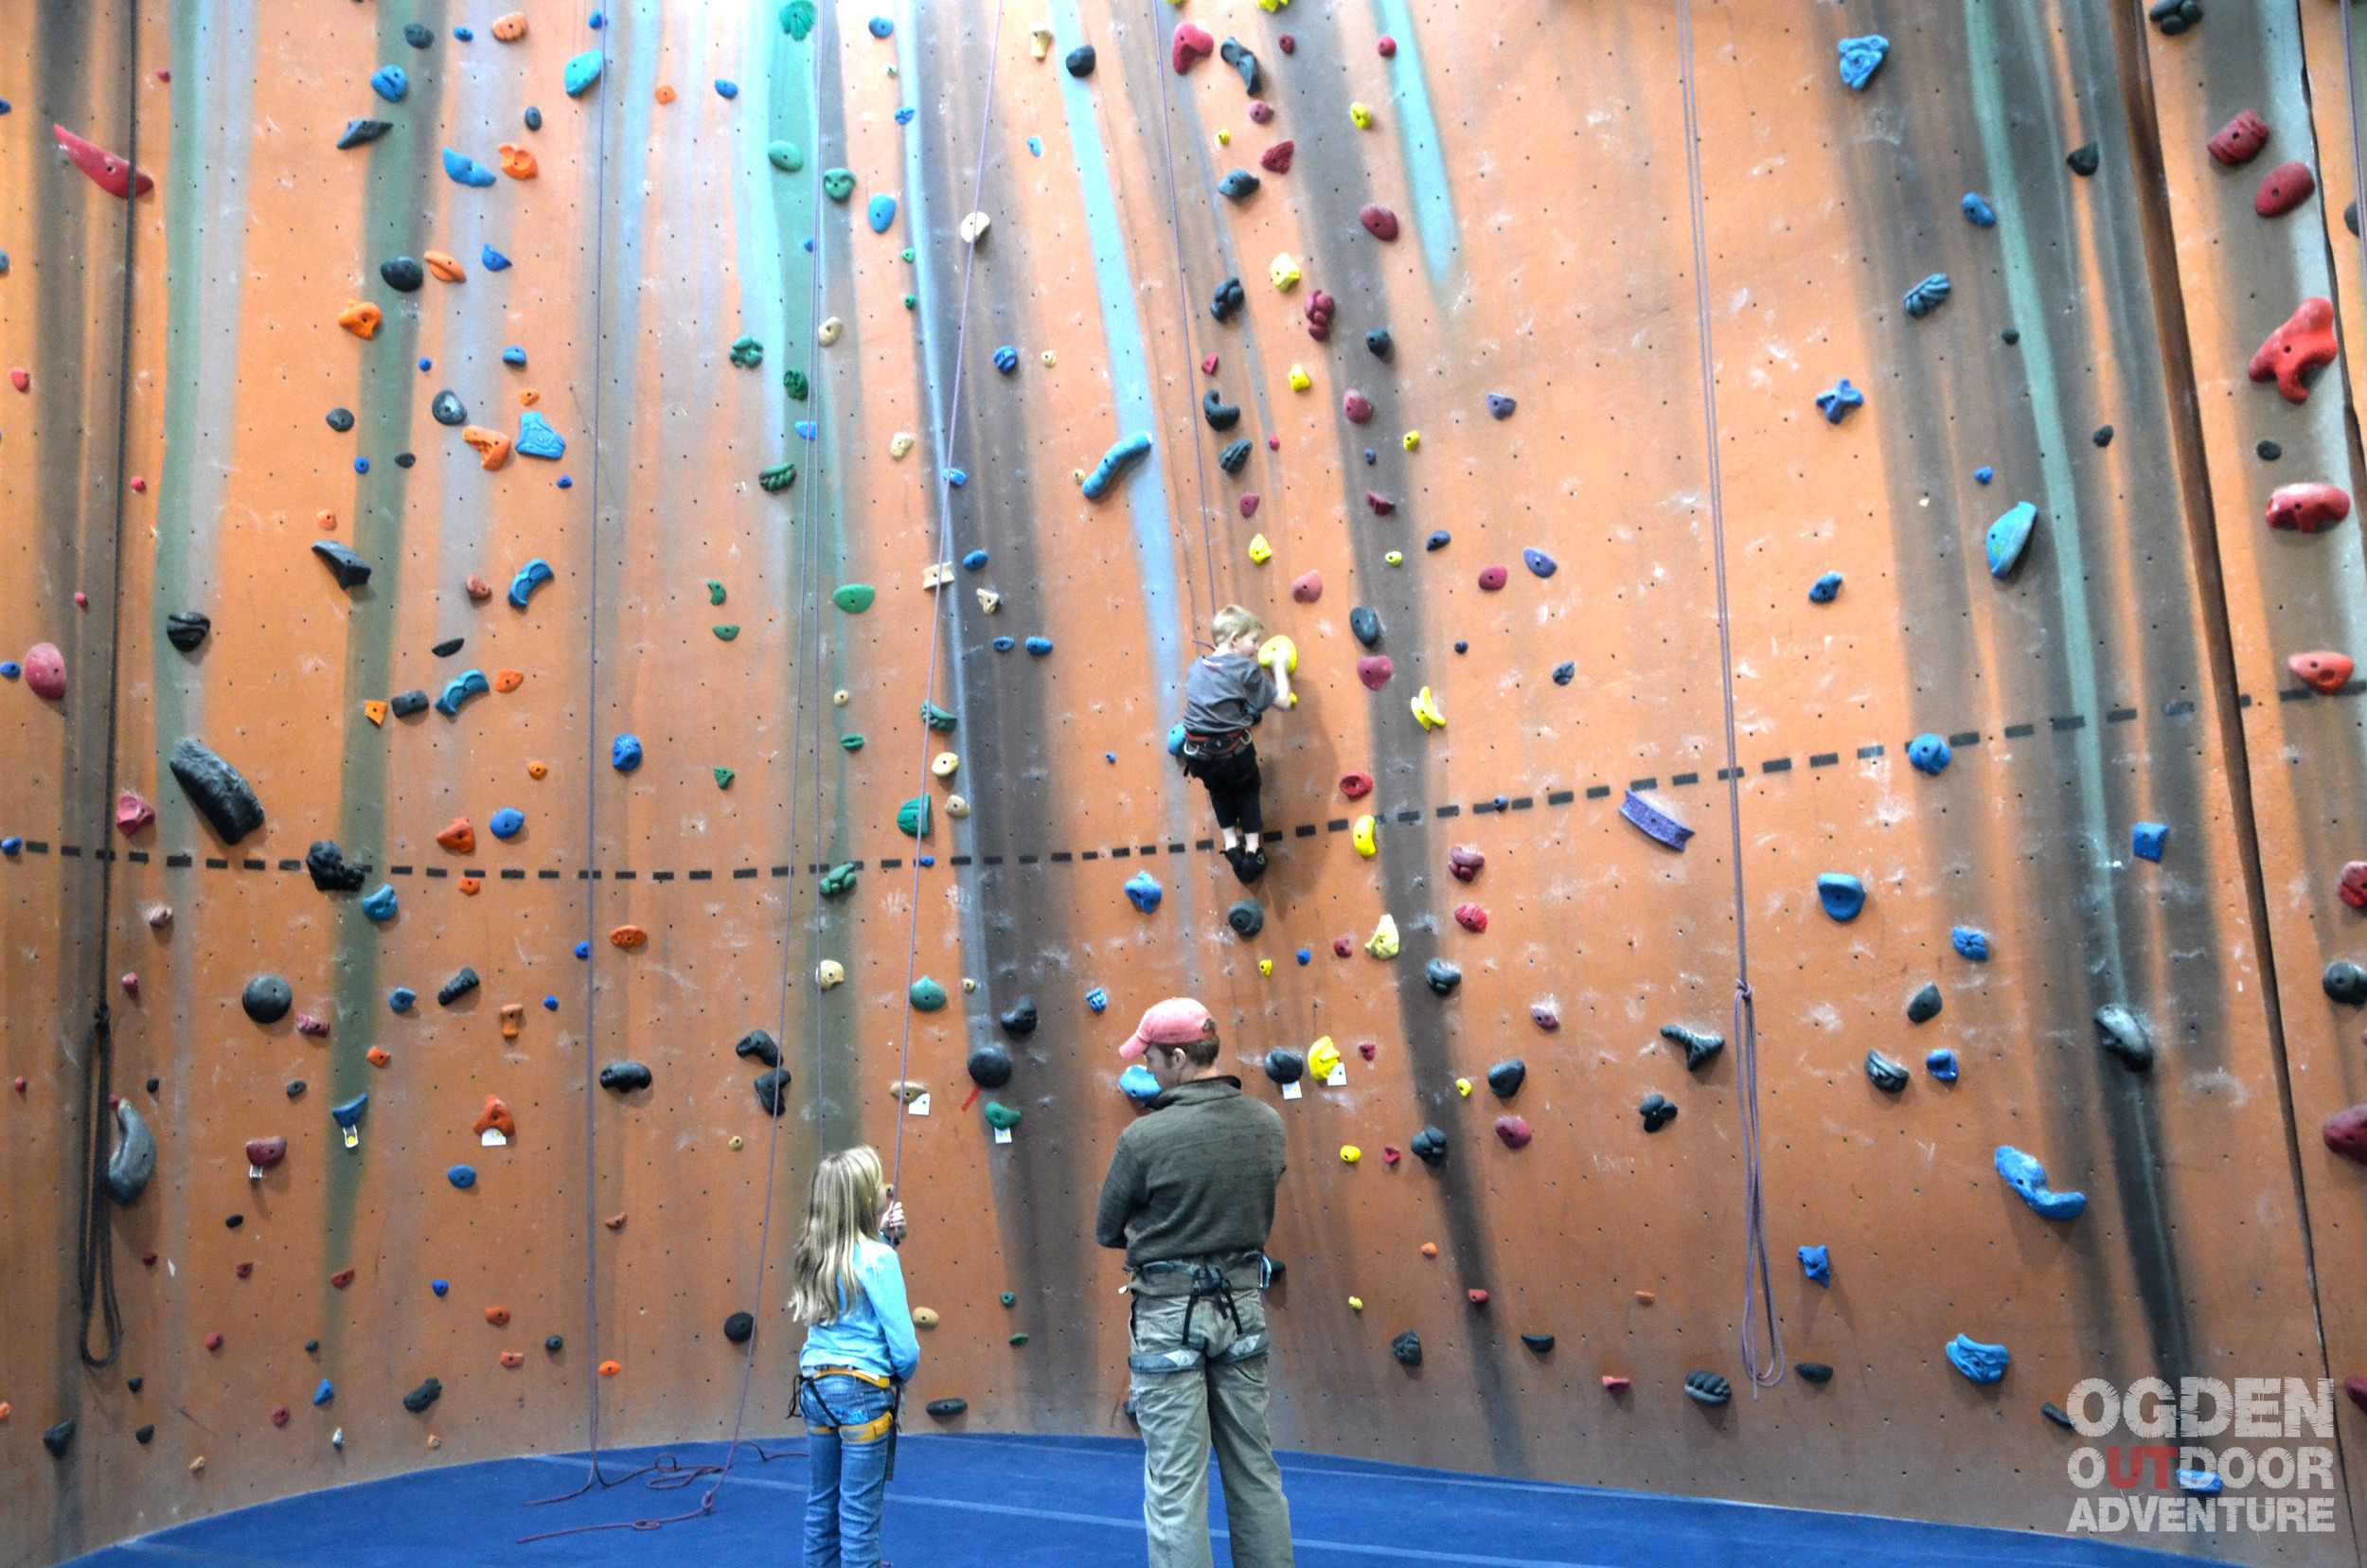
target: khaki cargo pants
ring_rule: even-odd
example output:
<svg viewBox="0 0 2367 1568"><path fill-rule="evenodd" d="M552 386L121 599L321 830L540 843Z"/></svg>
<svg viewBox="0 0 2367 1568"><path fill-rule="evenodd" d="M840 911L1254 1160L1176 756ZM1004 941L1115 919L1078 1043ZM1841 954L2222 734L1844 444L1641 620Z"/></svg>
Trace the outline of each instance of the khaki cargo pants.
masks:
<svg viewBox="0 0 2367 1568"><path fill-rule="evenodd" d="M1213 1568L1213 1554L1207 1516L1207 1466L1213 1444L1223 1487L1234 1568L1290 1568L1293 1561L1289 1512L1267 1426L1267 1331L1258 1259L1249 1256L1152 1264L1138 1272L1132 1290L1130 1373L1136 1414L1146 1445L1145 1514L1150 1568Z"/></svg>

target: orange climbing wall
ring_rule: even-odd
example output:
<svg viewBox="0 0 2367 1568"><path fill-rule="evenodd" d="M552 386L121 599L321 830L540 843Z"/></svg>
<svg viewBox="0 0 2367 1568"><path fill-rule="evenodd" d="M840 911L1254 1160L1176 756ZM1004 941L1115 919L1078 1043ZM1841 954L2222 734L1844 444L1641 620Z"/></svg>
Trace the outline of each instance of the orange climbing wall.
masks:
<svg viewBox="0 0 2367 1568"><path fill-rule="evenodd" d="M523 42L449 9L0 6L0 650L68 652L62 705L0 686L19 761L0 829L47 846L6 861L5 1561L51 1561L170 1522L310 1487L601 1439L711 1437L733 1429L743 1358L720 1334L730 1312L760 1323L747 1430L780 1432L797 1334L776 1310L806 1171L820 1149L863 1138L899 1164L913 1299L942 1313L914 1392L968 1398L970 1429L1125 1433L1121 1275L1082 1232L1110 1144L1130 1114L1112 1054L1161 995L1204 997L1254 1060L1329 1034L1351 1051L1345 1088L1284 1105L1293 1155L1273 1246L1278 1436L1300 1447L1562 1480L2061 1531L2075 1438L2042 1420L2087 1376L2338 1378L2367 1355L2340 1290L2357 1174L2317 1146L2351 1100L2313 975L2345 948L2341 701L2279 702L2297 621L2323 647L2356 614L2357 532L2270 538L2266 487L2352 480L2333 375L2298 409L2235 372L2295 298L2357 270L2317 201L2272 230L2199 139L2248 101L2277 125L2271 155L2333 160L2340 98L2318 0L2183 38L2054 7L1697 8L1697 72L1740 759L1739 911L1725 763L1679 52L1669 5L1328 11L1221 3L1187 13L1252 45L1274 119L1219 62L1167 68L1170 22L1063 4L905 8L875 41L862 7L791 40L769 4L534 9ZM1250 603L1299 644L1302 704L1267 725L1265 933L1243 943L1202 799L1165 757L1175 681L1212 607ZM157 1128L156 1183L113 1227L125 1348L86 1374L75 1355L78 1099L102 998L116 1010L112 1081ZM1756 991L1771 1245L1786 1357L1838 1368L1753 1399L1738 1351L1742 1186L1734 1049L1690 1077L1662 1024L1725 1030L1739 918ZM268 821L237 846L219 843L169 779L171 743L205 738L246 772ZM960 1068L1023 992L1043 1017L1000 1099L1024 1114L991 1143ZM402 900L380 927L312 889L306 847L333 837ZM2150 1543L2247 1560L2350 1560L2352 1498L2334 1536L2199 1535ZM427 413L517 431L525 394L568 442L494 472ZM54 151L53 119L121 150L158 187L127 208ZM762 1026L784 1042L795 1114L770 1123L731 1051ZM374 725L365 700L522 674L516 691ZM1453 1084L1517 1054L1526 1149ZM2040 1221L1989 1164L2012 1142L2088 1213ZM2133 1078L2097 1050L2089 1017L2123 1003L2162 1055ZM286 975L328 1041L257 1026L239 989ZM1355 678L1346 610L1378 609L1397 673L1378 695ZM2020 575L1987 574L1982 536L1999 511L2039 508ZM542 170L488 190L441 171L448 146L489 165L506 139ZM1107 501L1074 487L1136 428L1154 462ZM1941 1347L1960 1331L2012 1349L2005 1381L1976 1388ZM1630 786L1697 831L1677 855L1617 817ZM1834 44L1880 31L1894 54L1870 90L1843 88ZM130 842L106 829L111 725L117 776L161 819ZM1289 136L1295 158L1237 206L1215 182ZM1219 470L1201 395L1240 405L1244 472ZM1342 774L1370 772L1380 851L1357 857ZM439 249L468 269L397 294L379 264ZM1823 871L1860 876L1867 913L1838 926L1817 909ZM376 567L349 597L309 557L332 538ZM216 632L193 656L162 640L168 613L202 609ZM339 1147L327 1107L366 1090L360 1149ZM1835 427L1812 398L1848 375L1868 405ZM1682 1397L1706 1367L1745 1386L1722 1410ZM922 572L977 547L988 566L933 594ZM653 1089L622 1099L586 1081L638 1060ZM1876 1048L1917 1068L1895 1098L1860 1063ZM1387 967L1330 943L1397 923ZM926 869L897 807L938 803ZM477 1146L470 1123L497 1094L512 1146ZM1911 737L1951 737L1938 777L1905 763ZM2167 823L2162 864L2128 854L2130 824ZM285 1133L291 1151L252 1182L247 1138ZM855 893L825 901L814 868L861 862ZM395 129L365 151L331 151L347 118ZM512 574L546 559L556 580L513 611ZM1921 321L1908 286L1944 270L1949 301ZM1445 1165L1378 1157L1445 1130ZM603 79L561 90L570 56L604 49ZM334 325L351 298L386 325L363 343ZM889 1084L931 1088L932 1114L898 1117ZM1339 301L1330 340L1303 326L1314 289ZM1659 1092L1681 1114L1646 1137L1634 1106ZM434 992L462 964L484 978L450 1010ZM1219 325L1205 303L1229 274L1244 314ZM1420 984L1433 956L1463 967L1442 1002ZM1450 720L1422 732L1409 700L1430 685ZM1166 891L1139 915L1120 890L1147 870ZM1403 224L1381 245L1357 223L1368 201ZM1919 1029L1905 1001L1927 979L1943 1015ZM1305 273L1287 296L1265 280L1277 252ZM877 587L860 615L832 609L844 582ZM367 86L378 65L410 78L402 103ZM1967 224L1966 190L1995 202L1995 229ZM2073 146L2101 142L2102 173L2075 178Z"/></svg>

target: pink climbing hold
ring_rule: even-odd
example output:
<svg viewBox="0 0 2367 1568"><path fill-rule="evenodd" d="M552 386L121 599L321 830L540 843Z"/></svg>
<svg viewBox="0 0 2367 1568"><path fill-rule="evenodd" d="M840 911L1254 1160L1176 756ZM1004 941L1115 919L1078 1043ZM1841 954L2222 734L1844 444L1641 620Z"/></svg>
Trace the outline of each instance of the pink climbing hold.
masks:
<svg viewBox="0 0 2367 1568"><path fill-rule="evenodd" d="M1213 53L1217 45L1209 31L1186 20L1177 26L1172 36L1171 58L1174 71L1179 75L1186 73L1192 64Z"/></svg>
<svg viewBox="0 0 2367 1568"><path fill-rule="evenodd" d="M157 817L152 806L133 791L124 789L119 795L115 813L115 826L129 838L154 822Z"/></svg>
<svg viewBox="0 0 2367 1568"><path fill-rule="evenodd" d="M2344 1384L2346 1395L2351 1399L2352 1402L2363 1411L2367 1411L2367 1377L2355 1376L2346 1380Z"/></svg>
<svg viewBox="0 0 2367 1568"><path fill-rule="evenodd" d="M1249 115L1254 123L1264 124L1271 122L1274 116L1274 111L1271 105L1262 99L1252 99L1248 109Z"/></svg>
<svg viewBox="0 0 2367 1568"><path fill-rule="evenodd" d="M1402 1159L1402 1153L1397 1147L1384 1145L1382 1151L1383 1160L1385 1165L1393 1167Z"/></svg>
<svg viewBox="0 0 2367 1568"><path fill-rule="evenodd" d="M1379 1045L1377 1042L1365 1041L1359 1042L1356 1048L1363 1060L1370 1062L1377 1059Z"/></svg>
<svg viewBox="0 0 2367 1568"><path fill-rule="evenodd" d="M62 655L54 644L42 643L30 648L23 661L24 676L28 686L37 696L52 701L63 699L66 689L66 671Z"/></svg>
<svg viewBox="0 0 2367 1568"><path fill-rule="evenodd" d="M1342 935L1335 938L1332 945L1335 955L1344 959L1351 956L1354 950L1354 941L1351 935Z"/></svg>
<svg viewBox="0 0 2367 1568"><path fill-rule="evenodd" d="M74 593L73 597L78 609L87 610L89 602L87 593L79 590Z"/></svg>
<svg viewBox="0 0 2367 1568"><path fill-rule="evenodd" d="M1397 44L1392 36L1383 34L1376 41L1377 53L1382 58L1393 58L1397 51Z"/></svg>
<svg viewBox="0 0 2367 1568"><path fill-rule="evenodd" d="M330 1026L328 1022L307 1012L299 1012L295 1017L294 1026L296 1033L312 1038L325 1038L330 1033Z"/></svg>
<svg viewBox="0 0 2367 1568"><path fill-rule="evenodd" d="M1473 881L1486 862L1483 852L1473 846L1457 845L1450 848L1450 870L1456 880L1466 882Z"/></svg>
<svg viewBox="0 0 2367 1568"><path fill-rule="evenodd" d="M1394 513L1396 507L1395 501L1373 491L1368 490L1365 497L1368 508L1376 516L1385 516Z"/></svg>
<svg viewBox="0 0 2367 1568"><path fill-rule="evenodd" d="M28 392L29 388L29 372L22 367L11 367L8 375L12 386L21 393Z"/></svg>
<svg viewBox="0 0 2367 1568"><path fill-rule="evenodd" d="M1486 911L1475 903L1467 902L1457 904L1452 911L1454 919L1463 929L1475 934L1484 934L1487 928L1488 918Z"/></svg>
<svg viewBox="0 0 2367 1568"><path fill-rule="evenodd" d="M1501 591L1505 585L1508 575L1505 567L1499 564L1492 564L1482 569L1478 577L1478 585L1483 591L1491 592Z"/></svg>
<svg viewBox="0 0 2367 1568"><path fill-rule="evenodd" d="M2255 110L2247 108L2240 111L2207 142L2210 156L2224 166L2236 167L2248 162L2261 151L2270 134L2270 129Z"/></svg>
<svg viewBox="0 0 2367 1568"><path fill-rule="evenodd" d="M1311 569L1292 582L1292 597L1295 602L1302 604L1312 604L1320 599L1323 590L1323 582L1319 572Z"/></svg>
<svg viewBox="0 0 2367 1568"><path fill-rule="evenodd" d="M2367 1164L2367 1103L2339 1112L2327 1120L2323 1129L2323 1141L2328 1149L2357 1162Z"/></svg>
<svg viewBox="0 0 2367 1568"><path fill-rule="evenodd" d="M1540 1002L1530 1005L1530 1014L1534 1025L1544 1032L1557 1032L1561 1025L1557 1007L1553 1002Z"/></svg>
<svg viewBox="0 0 2367 1568"><path fill-rule="evenodd" d="M209 1351L220 1351L223 1343L223 1335L218 1331L208 1335L205 1341L205 1348Z"/></svg>
<svg viewBox="0 0 2367 1568"><path fill-rule="evenodd" d="M145 172L134 171L129 163L53 123L53 134L72 161L94 182L110 194L128 199L136 194L145 196L153 187L153 179Z"/></svg>
<svg viewBox="0 0 2367 1568"><path fill-rule="evenodd" d="M1212 354L1202 360L1200 368L1204 375L1213 376L1217 373L1219 366L1219 356Z"/></svg>
<svg viewBox="0 0 2367 1568"><path fill-rule="evenodd" d="M1280 49L1285 55L1295 54L1295 41L1292 35L1287 33L1279 35L1277 42Z"/></svg>
<svg viewBox="0 0 2367 1568"><path fill-rule="evenodd" d="M2316 183L2308 166L2298 161L2288 161L2270 169L2261 182L2254 198L2255 213L2264 218L2280 216L2294 209L2316 191Z"/></svg>
<svg viewBox="0 0 2367 1568"><path fill-rule="evenodd" d="M1258 509L1260 503L1260 496L1255 493L1246 493L1239 498L1238 506L1241 516L1245 519L1253 518Z"/></svg>
<svg viewBox="0 0 2367 1568"><path fill-rule="evenodd" d="M1473 1288L1467 1291L1467 1298L1473 1307L1485 1307L1489 1299L1489 1292L1483 1289Z"/></svg>
<svg viewBox="0 0 2367 1568"><path fill-rule="evenodd" d="M2346 518L2352 507L2346 491L2335 484L2318 482L2283 486L2273 491L2267 508L2267 521L2271 527L2311 533Z"/></svg>
<svg viewBox="0 0 2367 1568"><path fill-rule="evenodd" d="M2355 909L2367 909L2367 862L2356 861L2345 864L2338 880L2338 894L2344 904Z"/></svg>
<svg viewBox="0 0 2367 1568"><path fill-rule="evenodd" d="M1399 226L1397 217L1390 208L1375 204L1368 204L1361 209L1359 216L1361 225L1376 238L1383 241L1392 241L1398 237Z"/></svg>
<svg viewBox="0 0 2367 1568"><path fill-rule="evenodd" d="M1269 148L1260 157L1260 166L1268 171L1277 173L1287 172L1290 166L1294 150L1294 141L1284 140Z"/></svg>
<svg viewBox="0 0 2367 1568"><path fill-rule="evenodd" d="M1356 668L1358 678L1368 690L1379 691L1394 675L1394 662L1386 655L1372 655L1359 658Z"/></svg>
<svg viewBox="0 0 2367 1568"><path fill-rule="evenodd" d="M136 972L127 972L120 977L120 986L127 995L136 997L138 993L140 981Z"/></svg>
<svg viewBox="0 0 2367 1568"><path fill-rule="evenodd" d="M1603 1375L1600 1380L1603 1388L1609 1393L1617 1394L1628 1392L1631 1385L1631 1380L1626 1377L1611 1375Z"/></svg>
<svg viewBox="0 0 2367 1568"><path fill-rule="evenodd" d="M1524 1148L1533 1140L1533 1131L1522 1116L1506 1115L1495 1119L1494 1130L1498 1137L1508 1149L1517 1149Z"/></svg>
<svg viewBox="0 0 2367 1568"><path fill-rule="evenodd" d="M1352 423L1362 425L1371 419L1374 411L1372 403L1368 397L1359 390L1350 389L1344 396L1343 401L1343 414Z"/></svg>
<svg viewBox="0 0 2367 1568"><path fill-rule="evenodd" d="M1321 289L1312 290L1304 309L1309 337L1317 341L1326 341L1336 308L1335 298Z"/></svg>
<svg viewBox="0 0 2367 1568"><path fill-rule="evenodd" d="M2305 402L2310 391L2302 379L2304 373L2329 365L2337 356L2333 305L2323 297L2305 298L2287 320L2271 333L2248 364L2248 374L2253 382L2275 381L2281 395L2290 403Z"/></svg>

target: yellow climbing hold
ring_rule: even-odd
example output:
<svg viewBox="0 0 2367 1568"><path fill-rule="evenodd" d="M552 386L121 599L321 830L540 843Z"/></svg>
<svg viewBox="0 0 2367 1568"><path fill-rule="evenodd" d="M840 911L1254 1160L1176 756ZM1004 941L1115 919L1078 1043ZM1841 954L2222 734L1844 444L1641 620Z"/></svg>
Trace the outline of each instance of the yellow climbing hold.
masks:
<svg viewBox="0 0 2367 1568"><path fill-rule="evenodd" d="M1262 666L1273 667L1278 665L1286 674L1295 674L1297 668L1297 652L1292 639L1286 634L1278 633L1266 641L1259 649L1258 663Z"/></svg>
<svg viewBox="0 0 2367 1568"><path fill-rule="evenodd" d="M1057 364L1057 354L1051 350L1044 350L1041 357L1042 365L1046 367L1054 367Z"/></svg>
<svg viewBox="0 0 2367 1568"><path fill-rule="evenodd" d="M1373 122L1373 116L1370 110L1361 101L1351 103L1349 110L1351 121L1359 129L1369 129Z"/></svg>
<svg viewBox="0 0 2367 1568"><path fill-rule="evenodd" d="M1401 551L1392 550L1384 555L1384 564L1393 567L1398 567L1402 565L1404 557Z"/></svg>
<svg viewBox="0 0 2367 1568"><path fill-rule="evenodd" d="M1361 1153L1360 1147L1352 1145L1343 1145L1340 1150L1340 1157L1344 1164L1354 1165L1361 1161Z"/></svg>
<svg viewBox="0 0 2367 1568"><path fill-rule="evenodd" d="M1384 912L1373 935L1364 945L1365 952L1378 959L1388 960L1397 957L1400 948L1399 934L1392 917Z"/></svg>
<svg viewBox="0 0 2367 1568"><path fill-rule="evenodd" d="M1412 701L1410 705L1415 716L1426 731L1445 727L1447 722L1431 688L1425 685Z"/></svg>
<svg viewBox="0 0 2367 1568"><path fill-rule="evenodd" d="M1326 1036L1319 1039L1310 1048L1308 1059L1308 1073L1319 1082L1328 1079L1342 1065L1342 1055L1330 1037Z"/></svg>
<svg viewBox="0 0 2367 1568"><path fill-rule="evenodd" d="M1421 439L1419 431L1407 431L1401 437L1401 444L1404 450L1410 452L1417 450Z"/></svg>
<svg viewBox="0 0 2367 1568"><path fill-rule="evenodd" d="M909 433L898 432L892 437L889 448L892 459L899 460L910 452L915 443L915 437Z"/></svg>
<svg viewBox="0 0 2367 1568"><path fill-rule="evenodd" d="M917 1328L932 1328L937 1326L940 1315L933 1309L922 1306L911 1309L911 1317Z"/></svg>
<svg viewBox="0 0 2367 1568"><path fill-rule="evenodd" d="M833 959L824 959L817 965L816 975L817 984L824 990L834 989L845 980L845 972L842 963Z"/></svg>
<svg viewBox="0 0 2367 1568"><path fill-rule="evenodd" d="M1471 1092L1472 1086L1470 1080L1467 1078L1456 1078L1455 1082L1455 1087L1460 1096L1468 1098Z"/></svg>
<svg viewBox="0 0 2367 1568"><path fill-rule="evenodd" d="M843 707L847 705L851 701L851 694L846 688L841 688L833 692L832 701L835 705Z"/></svg>
<svg viewBox="0 0 2367 1568"><path fill-rule="evenodd" d="M729 1140L729 1149L735 1151L740 1150L744 1147L742 1137L736 1135Z"/></svg>
<svg viewBox="0 0 2367 1568"><path fill-rule="evenodd" d="M970 812L970 805L963 795L952 794L945 799L943 810L948 816L955 818L966 818ZM970 982L965 981L965 989L971 989Z"/></svg>
<svg viewBox="0 0 2367 1568"><path fill-rule="evenodd" d="M1039 61L1045 59L1054 41L1054 34L1050 26L1039 25L1030 28L1029 36L1033 57Z"/></svg>
<svg viewBox="0 0 2367 1568"><path fill-rule="evenodd" d="M958 226L957 233L964 243L973 245L988 231L991 222L990 217L982 211L973 211L964 218Z"/></svg>
<svg viewBox="0 0 2367 1568"><path fill-rule="evenodd" d="M1361 1313L1363 1310L1364 1304L1360 1297L1352 1295L1347 1298L1347 1303L1351 1310Z"/></svg>
<svg viewBox="0 0 2367 1568"><path fill-rule="evenodd" d="M1271 958L1259 959L1259 971L1262 976L1271 976L1272 970L1272 962Z"/></svg>
<svg viewBox="0 0 2367 1568"><path fill-rule="evenodd" d="M1272 558L1272 550L1271 544L1263 534L1259 533L1254 536L1248 549L1250 559L1255 563L1262 564Z"/></svg>
<svg viewBox="0 0 2367 1568"><path fill-rule="evenodd" d="M1219 146L1229 145L1231 138L1231 132L1226 129L1219 129L1216 134L1216 140Z"/></svg>
<svg viewBox="0 0 2367 1568"><path fill-rule="evenodd" d="M1299 266L1286 251L1276 256L1270 268L1270 277L1276 290L1288 293L1300 281L1302 275Z"/></svg>
<svg viewBox="0 0 2367 1568"><path fill-rule="evenodd" d="M988 589L982 588L975 591L983 613L990 615L999 610L1001 599L999 592Z"/></svg>
<svg viewBox="0 0 2367 1568"><path fill-rule="evenodd" d="M959 757L952 752L939 753L931 762L931 771L934 775L939 778L950 778L959 767Z"/></svg>
<svg viewBox="0 0 2367 1568"><path fill-rule="evenodd" d="M1289 384L1293 391L1304 392L1311 388L1311 378L1302 365L1294 363L1290 368L1288 379Z"/></svg>
<svg viewBox="0 0 2367 1568"><path fill-rule="evenodd" d="M1269 13L1274 13L1289 3L1289 0L1257 0L1259 9Z"/></svg>
<svg viewBox="0 0 2367 1568"><path fill-rule="evenodd" d="M1369 860L1378 854L1375 829L1376 818L1370 813L1357 817L1352 829L1352 842L1359 855Z"/></svg>

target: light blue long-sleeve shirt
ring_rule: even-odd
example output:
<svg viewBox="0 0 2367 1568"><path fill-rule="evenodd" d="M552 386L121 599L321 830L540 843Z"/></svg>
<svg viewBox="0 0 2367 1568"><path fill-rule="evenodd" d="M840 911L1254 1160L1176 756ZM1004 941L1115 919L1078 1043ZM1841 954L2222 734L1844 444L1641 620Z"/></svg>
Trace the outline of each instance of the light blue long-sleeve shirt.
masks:
<svg viewBox="0 0 2367 1568"><path fill-rule="evenodd" d="M833 1322L811 1326L799 1361L802 1372L824 1366L850 1367L899 1381L909 1380L917 1367L919 1352L897 1253L884 1242L865 1237L859 1238L855 1271L863 1288L850 1304L843 1286L840 1292L840 1314Z"/></svg>

